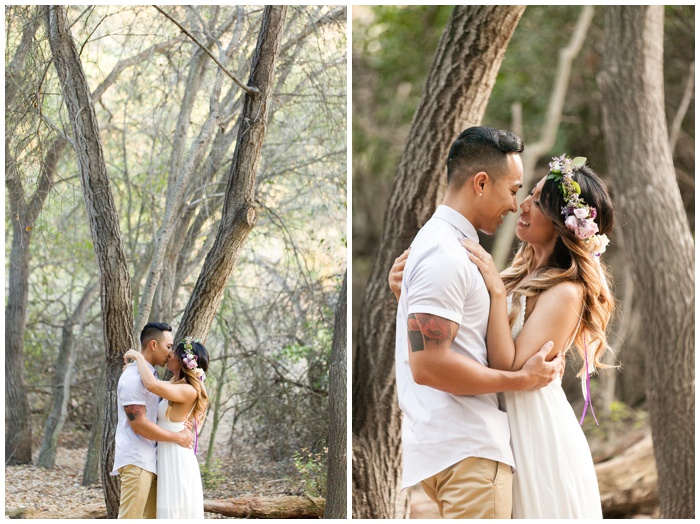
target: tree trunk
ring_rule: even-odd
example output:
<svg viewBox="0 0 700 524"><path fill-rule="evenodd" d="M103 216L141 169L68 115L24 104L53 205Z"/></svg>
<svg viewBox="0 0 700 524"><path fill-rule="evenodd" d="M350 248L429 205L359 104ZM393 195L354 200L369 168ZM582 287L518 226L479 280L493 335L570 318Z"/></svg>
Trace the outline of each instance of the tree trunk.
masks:
<svg viewBox="0 0 700 524"><path fill-rule="evenodd" d="M6 405L5 430L5 464L27 464L32 462L32 431L31 414L24 381L24 350L23 343L27 311L31 231L50 191L58 161L67 143L62 138L55 139L48 149L42 164L34 194L27 198L20 174L10 145L11 132L5 137L5 180L9 198L12 227L12 238L8 287L8 295L5 311L5 401ZM22 74L28 56L34 48L33 42L40 18L37 10L37 16L32 18L24 27L20 44L15 55L6 68L5 106L8 111L15 103L16 94L23 89Z"/></svg>
<svg viewBox="0 0 700 524"><path fill-rule="evenodd" d="M76 152L90 229L100 275L103 334L105 346L106 369L105 420L102 444L102 480L108 514L111 519L117 517L119 497L117 479L109 475L114 459L114 442L117 420L117 408L116 389L123 362L121 356L129 347L136 347L132 335L133 317L129 274L125 255L122 247L118 217L107 173L95 111L77 50L69 30L65 7L51 5L47 10L47 23L50 45L70 118L73 138L72 144Z"/></svg>
<svg viewBox="0 0 700 524"><path fill-rule="evenodd" d="M330 414L329 418L327 492L326 497L326 510L323 518L334 519L347 519L347 358L347 271L346 271L335 311L335 322L329 369L329 406Z"/></svg>
<svg viewBox="0 0 700 524"><path fill-rule="evenodd" d="M204 502L204 512L215 513L234 518L264 518L268 519L313 518L322 518L324 511L325 499L313 497L283 496L285 497L257 497L216 500L208 500Z"/></svg>
<svg viewBox="0 0 700 524"><path fill-rule="evenodd" d="M46 421L37 466L50 469L55 466L56 451L58 439L67 415L67 408L70 397L70 389L74 370L76 342L74 331L75 324L82 326L86 312L91 304L94 296L98 289L97 284L91 284L85 290L75 310L65 322L62 328L62 337L61 344L54 368L53 388L54 386L52 407Z"/></svg>
<svg viewBox="0 0 700 524"><path fill-rule="evenodd" d="M105 412L104 405L101 400L105 396L106 382L106 370L103 369L99 377L95 396L93 425L83 472L82 486L89 486L97 483L100 478L100 468L102 443L101 443L105 420L104 413Z"/></svg>
<svg viewBox="0 0 700 524"><path fill-rule="evenodd" d="M640 329L648 344L647 382L653 440L659 480L659 498L662 518L694 518L695 497L694 374L694 244L676 180L669 146L664 105L663 67L663 6L612 6L606 8L603 65L599 79L603 104L603 118L610 173L614 173L618 207L626 228L625 242L635 281L635 293L642 301L642 319Z"/></svg>
<svg viewBox="0 0 700 524"><path fill-rule="evenodd" d="M244 106L240 120L238 137L225 197L222 217L213 247L208 254L180 323L176 340L185 334L205 339L222 299L224 289L234 268L246 238L256 223L257 215L254 204L254 196L258 163L267 125L267 109L286 16L286 6L265 6L260 33L252 61L248 85L255 88L256 92L245 94Z"/></svg>
<svg viewBox="0 0 700 524"><path fill-rule="evenodd" d="M29 244L31 236L31 228L22 222L19 216L11 211L13 217L12 222L13 235L10 256L9 291L5 314L5 401L6 409L5 464L29 464L32 460L32 428L30 410L24 380L24 358L23 343L28 295L29 261ZM6 167L6 173L10 170ZM11 195L10 200L14 201Z"/></svg>
<svg viewBox="0 0 700 524"><path fill-rule="evenodd" d="M325 502L324 498L289 496L281 497L253 497L232 499L204 500L204 512L213 513L235 518L282 519L321 518L324 511ZM30 508L23 508L7 511L8 518L24 519L107 519L105 508L102 504L97 503L67 510L45 510Z"/></svg>
<svg viewBox="0 0 700 524"><path fill-rule="evenodd" d="M658 486L657 469L655 464L651 437L647 436L610 460L596 465L595 468L601 494L601 502L604 518L628 518L632 515L649 511L658 506L658 497L657 490Z"/></svg>
<svg viewBox="0 0 700 524"><path fill-rule="evenodd" d="M355 352L353 356L353 440L353 475L352 482L353 518L404 518L409 504L399 490L401 470L400 415L395 387L394 354L396 302L387 284L387 275L394 260L409 244L419 229L431 216L446 186L445 159L451 143L463 129L480 123L508 43L524 10L524 6L455 6L439 46L412 124L393 185L378 254L364 296Z"/></svg>

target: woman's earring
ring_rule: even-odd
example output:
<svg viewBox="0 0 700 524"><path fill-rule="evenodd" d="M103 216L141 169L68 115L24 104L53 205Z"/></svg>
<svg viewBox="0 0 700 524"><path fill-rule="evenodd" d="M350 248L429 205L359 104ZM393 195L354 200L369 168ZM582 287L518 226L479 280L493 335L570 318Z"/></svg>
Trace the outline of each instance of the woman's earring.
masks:
<svg viewBox="0 0 700 524"><path fill-rule="evenodd" d="M479 196L480 198L483 194L484 193L479 193L478 197Z"/></svg>

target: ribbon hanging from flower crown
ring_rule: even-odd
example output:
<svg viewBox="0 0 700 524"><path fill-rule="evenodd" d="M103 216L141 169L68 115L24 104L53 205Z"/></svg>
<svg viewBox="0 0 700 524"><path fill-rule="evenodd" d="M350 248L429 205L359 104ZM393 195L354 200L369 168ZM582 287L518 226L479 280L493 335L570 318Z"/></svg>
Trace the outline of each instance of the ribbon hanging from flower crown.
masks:
<svg viewBox="0 0 700 524"><path fill-rule="evenodd" d="M590 388L590 375L588 361L588 353L586 339L586 335L584 331L584 347L585 369L585 382L582 378L582 386L584 389L584 395L585 401L584 408L580 422L582 426L589 404L591 409L592 414L597 426L599 424L595 415L591 399Z"/></svg>

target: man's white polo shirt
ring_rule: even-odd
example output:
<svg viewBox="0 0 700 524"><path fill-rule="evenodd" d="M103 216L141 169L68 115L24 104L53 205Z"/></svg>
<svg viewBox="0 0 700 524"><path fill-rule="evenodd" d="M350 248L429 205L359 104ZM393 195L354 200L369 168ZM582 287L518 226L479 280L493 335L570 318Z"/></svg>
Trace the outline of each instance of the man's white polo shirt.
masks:
<svg viewBox="0 0 700 524"><path fill-rule="evenodd" d="M396 373L399 404L403 413L402 436L404 466L402 487L406 488L434 475L468 457L479 457L502 462L514 467L507 414L499 410L497 395L458 396L414 383L409 363L409 347L407 337L407 319L409 314L428 313L448 319L459 324L458 334L452 344L452 350L487 366L487 352L485 343L490 303L488 292L478 268L469 259L459 240L466 237L478 243L477 231L466 218L454 209L441 205L414 239L405 267L401 295L398 306L396 334Z"/></svg>
<svg viewBox="0 0 700 524"><path fill-rule="evenodd" d="M131 427L130 423L124 410L124 406L131 405L146 405L146 418L156 424L159 397L147 390L142 381L136 364L132 364L126 368L119 379L117 392L118 408L118 422L115 439L115 456L113 468L110 475L119 475L118 469L129 464L134 465L153 473L157 473L157 443L136 434ZM147 362L153 373L156 369Z"/></svg>

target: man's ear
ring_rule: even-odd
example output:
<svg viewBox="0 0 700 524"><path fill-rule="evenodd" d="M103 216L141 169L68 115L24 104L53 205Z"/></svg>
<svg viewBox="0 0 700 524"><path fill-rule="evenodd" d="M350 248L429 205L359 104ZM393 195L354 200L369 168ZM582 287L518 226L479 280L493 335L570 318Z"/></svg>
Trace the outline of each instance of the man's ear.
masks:
<svg viewBox="0 0 700 524"><path fill-rule="evenodd" d="M479 196L484 192L484 188L486 183L489 178L488 173L481 171L476 173L472 179L472 185L476 195Z"/></svg>

